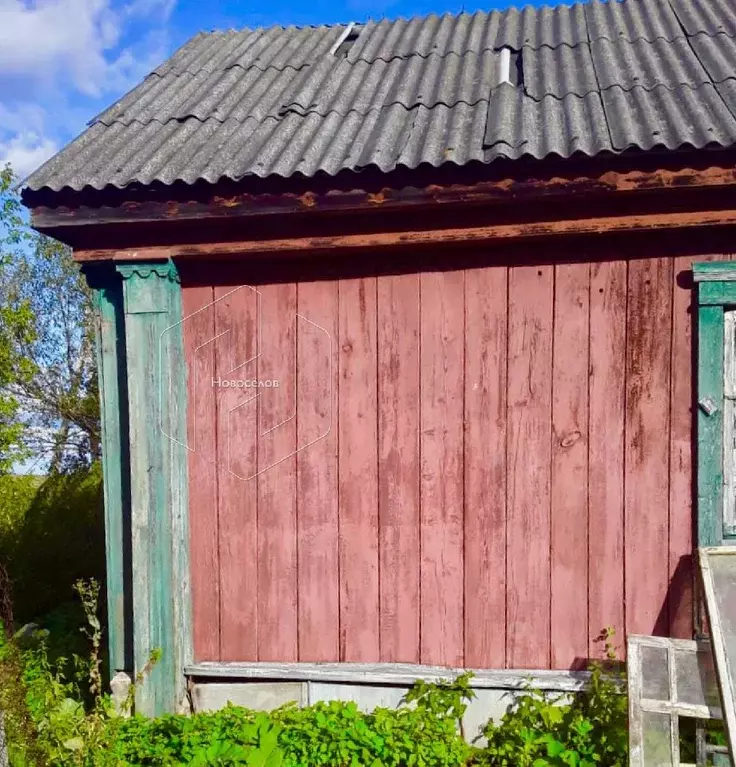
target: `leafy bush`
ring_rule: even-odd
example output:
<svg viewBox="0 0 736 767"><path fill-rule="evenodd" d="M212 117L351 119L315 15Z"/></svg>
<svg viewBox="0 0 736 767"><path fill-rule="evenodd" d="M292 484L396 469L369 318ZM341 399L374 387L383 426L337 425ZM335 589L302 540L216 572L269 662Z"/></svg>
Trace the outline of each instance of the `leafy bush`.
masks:
<svg viewBox="0 0 736 767"><path fill-rule="evenodd" d="M90 470L80 470L66 475L54 474L44 479L34 477L0 476L0 564L5 568L11 584L16 626L33 620L44 624L44 616L52 611L49 621L54 641L59 635L60 623L79 622L82 617L78 602L74 601L73 584L79 579L104 580L104 532L100 465L95 463Z"/></svg>
<svg viewBox="0 0 736 767"><path fill-rule="evenodd" d="M98 588L95 584L76 584L89 626L83 630L92 646L88 658L49 660L46 631L0 644L0 708L4 710L11 751L11 767L122 767L248 765L255 767L457 767L476 765L535 767L623 767L626 763L626 700L615 683L604 675L602 665L594 665L590 687L569 703L530 689L516 700L499 724L489 723L483 731L488 744L473 747L462 737L462 719L468 703L474 696L467 673L448 683L416 683L396 709L377 708L368 714L351 702L333 701L300 708L293 704L265 713L230 705L218 712L148 718L138 715L127 718L113 707L110 697L101 693L100 626L95 614ZM145 670L139 673L122 713L130 712L135 686L142 684L160 653L154 653Z"/></svg>
<svg viewBox="0 0 736 767"><path fill-rule="evenodd" d="M589 690L566 703L562 703L559 697L549 696L531 689L518 698L498 724L491 722L482 731L488 742L479 756L477 763L502 767L625 767L628 761L627 701L611 681L604 678L601 665L593 666Z"/></svg>
<svg viewBox="0 0 736 767"><path fill-rule="evenodd" d="M12 550L17 535L44 478L30 475L6 475L0 474L0 556L7 557Z"/></svg>
<svg viewBox="0 0 736 767"><path fill-rule="evenodd" d="M477 763L503 767L625 767L628 763L628 700L610 674L615 665L615 653L613 649L613 630L607 629L598 640L605 643L608 663L592 662L591 677L585 692L568 698L558 695L547 695L531 688L515 701L499 723L489 722L482 732L488 743L479 756Z"/></svg>
<svg viewBox="0 0 736 767"><path fill-rule="evenodd" d="M298 767L302 765L393 767L412 764L442 767L467 764L473 750L457 734L457 720L447 711L431 712L428 708L403 704L397 709L376 708L372 713L362 713L353 702L333 701L302 708L291 705L266 713L230 706L218 712L197 714L190 717L170 715L151 720L136 716L119 724L112 747L113 763L137 765L185 765L246 764L267 767ZM428 700L437 696L436 689L427 692Z"/></svg>

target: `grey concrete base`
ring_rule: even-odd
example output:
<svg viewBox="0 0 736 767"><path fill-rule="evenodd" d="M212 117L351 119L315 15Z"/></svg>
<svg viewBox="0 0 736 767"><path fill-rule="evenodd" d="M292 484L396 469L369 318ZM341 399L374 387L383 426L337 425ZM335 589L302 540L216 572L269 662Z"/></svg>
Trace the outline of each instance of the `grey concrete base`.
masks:
<svg viewBox="0 0 736 767"><path fill-rule="evenodd" d="M395 708L408 689L419 679L432 682L453 680L463 670L410 664L308 663L226 663L206 662L186 667L185 672L191 681L192 700L195 711L216 710L230 703L257 710L269 710L292 701L302 706L329 700L354 701L362 710L370 711L377 707ZM517 696L530 687L567 697L583 689L589 677L587 672L518 670L483 670L473 670L474 675L470 683L477 697L469 704L464 720L465 737L472 742L490 719L499 720Z"/></svg>
<svg viewBox="0 0 736 767"><path fill-rule="evenodd" d="M238 683L218 682L210 683L195 683L191 690L192 701L195 712L217 710L224 707L229 703L255 710L268 711L291 702L303 705L307 704L306 683L297 682Z"/></svg>
<svg viewBox="0 0 736 767"><path fill-rule="evenodd" d="M364 711L371 711L377 707L396 708L410 685L362 684L305 681L299 682L262 681L215 682L209 681L194 681L192 688L192 700L195 712L217 710L229 703L257 710L271 710L292 701L300 705L310 705L319 701L353 701ZM469 705L463 721L466 738L471 741L477 737L490 718L499 721L520 690L504 689L476 688L476 697Z"/></svg>

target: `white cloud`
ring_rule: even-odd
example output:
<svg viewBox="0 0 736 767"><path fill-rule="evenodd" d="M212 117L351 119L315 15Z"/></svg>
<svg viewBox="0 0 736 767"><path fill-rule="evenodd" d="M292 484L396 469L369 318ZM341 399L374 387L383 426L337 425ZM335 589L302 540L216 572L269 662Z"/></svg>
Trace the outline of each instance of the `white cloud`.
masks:
<svg viewBox="0 0 736 767"><path fill-rule="evenodd" d="M0 167L4 167L9 162L16 175L21 179L37 168L53 155L59 148L54 141L32 132L23 132L15 135L6 142L0 141Z"/></svg>
<svg viewBox="0 0 736 767"><path fill-rule="evenodd" d="M101 111L140 80L163 59L168 51L168 21L177 0L0 0L0 149L0 164L9 161L20 176L34 169L84 128L85 121Z"/></svg>
<svg viewBox="0 0 736 767"><path fill-rule="evenodd" d="M4 78L13 77L48 87L67 81L79 92L94 97L118 88L121 80L133 75L131 61L136 59L128 49L115 52L124 34L126 26L136 19L153 18L160 24L165 22L173 7L173 0L132 0L127 5L114 6L110 0L39 0L34 3L23 0L0 0L0 73Z"/></svg>

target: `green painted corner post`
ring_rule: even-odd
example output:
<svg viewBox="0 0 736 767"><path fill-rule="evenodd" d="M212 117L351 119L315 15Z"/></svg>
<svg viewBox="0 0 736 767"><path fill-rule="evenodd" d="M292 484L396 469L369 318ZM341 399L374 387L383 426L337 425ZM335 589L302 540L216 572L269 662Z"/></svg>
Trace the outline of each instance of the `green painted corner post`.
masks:
<svg viewBox="0 0 736 767"><path fill-rule="evenodd" d="M110 264L87 266L84 271L88 284L92 290L95 321L102 441L103 481L105 531L109 663L112 677L116 672L130 672L133 666L132 641L132 602L131 579L129 456L127 394L125 360L125 339L121 279Z"/></svg>
<svg viewBox="0 0 736 767"><path fill-rule="evenodd" d="M182 332L182 306L179 276L174 262L168 261L116 265L122 279L129 423L133 625L133 659L135 672L144 669L154 651L161 650L161 655L136 690L136 711L148 715L177 711L186 706L186 692L183 668L191 659L191 602L189 585L186 420L186 376Z"/></svg>

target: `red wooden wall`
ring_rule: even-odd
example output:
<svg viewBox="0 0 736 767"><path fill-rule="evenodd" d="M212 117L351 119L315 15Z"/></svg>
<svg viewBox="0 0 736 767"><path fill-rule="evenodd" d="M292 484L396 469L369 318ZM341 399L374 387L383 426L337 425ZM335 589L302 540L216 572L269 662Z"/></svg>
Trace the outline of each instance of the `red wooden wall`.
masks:
<svg viewBox="0 0 736 767"><path fill-rule="evenodd" d="M185 338L189 370L190 510L195 652L197 660L403 661L471 667L570 668L599 653L594 637L609 624L619 632L691 635L692 455L690 287L687 276L692 257L657 257L570 263L498 264L480 255L392 269L378 261L347 271L330 264L280 264L270 275L260 267L210 267L206 275L184 277ZM213 387L213 379L279 380L278 389Z"/></svg>

